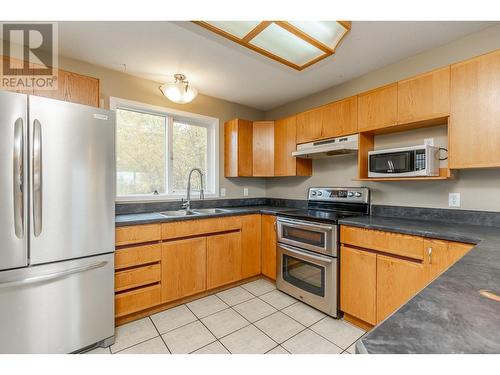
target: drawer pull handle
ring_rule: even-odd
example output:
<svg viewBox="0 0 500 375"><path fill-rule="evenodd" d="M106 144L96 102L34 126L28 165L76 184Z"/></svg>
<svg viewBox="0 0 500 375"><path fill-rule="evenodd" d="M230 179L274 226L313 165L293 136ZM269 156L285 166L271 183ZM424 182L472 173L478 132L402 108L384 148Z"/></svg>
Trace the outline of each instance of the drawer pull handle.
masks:
<svg viewBox="0 0 500 375"><path fill-rule="evenodd" d="M432 264L432 247L429 247L428 250L429 260L429 264Z"/></svg>

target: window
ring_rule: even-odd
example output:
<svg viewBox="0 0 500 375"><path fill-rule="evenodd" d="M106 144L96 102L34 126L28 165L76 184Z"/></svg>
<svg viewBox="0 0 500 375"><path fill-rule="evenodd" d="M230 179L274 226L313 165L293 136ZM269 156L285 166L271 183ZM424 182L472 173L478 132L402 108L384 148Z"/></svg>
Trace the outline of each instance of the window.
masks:
<svg viewBox="0 0 500 375"><path fill-rule="evenodd" d="M145 105L138 103L112 98L110 107L116 110L116 156L117 178L116 191L118 200L148 200L178 198L186 193L187 180L189 172L192 168L202 169L204 176L204 190L206 196L216 196L218 189L218 120L210 117ZM194 174L192 180L192 191L199 191L201 187L198 174Z"/></svg>

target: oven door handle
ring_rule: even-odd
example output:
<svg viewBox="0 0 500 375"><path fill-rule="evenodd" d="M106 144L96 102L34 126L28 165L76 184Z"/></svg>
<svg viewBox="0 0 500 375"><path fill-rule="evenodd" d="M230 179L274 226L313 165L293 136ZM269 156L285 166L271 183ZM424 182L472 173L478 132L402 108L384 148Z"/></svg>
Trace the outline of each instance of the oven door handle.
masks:
<svg viewBox="0 0 500 375"><path fill-rule="evenodd" d="M325 257L318 256L314 255L309 252L301 251L296 250L296 249L286 245L280 243L279 246L280 247L284 249L289 253L297 256L304 260L313 260L322 264L330 264L332 263L332 259Z"/></svg>
<svg viewBox="0 0 500 375"><path fill-rule="evenodd" d="M284 224L293 227L306 230L309 230L325 232L333 230L334 227L329 225L314 224L307 222L307 223L279 218L278 220L278 224Z"/></svg>

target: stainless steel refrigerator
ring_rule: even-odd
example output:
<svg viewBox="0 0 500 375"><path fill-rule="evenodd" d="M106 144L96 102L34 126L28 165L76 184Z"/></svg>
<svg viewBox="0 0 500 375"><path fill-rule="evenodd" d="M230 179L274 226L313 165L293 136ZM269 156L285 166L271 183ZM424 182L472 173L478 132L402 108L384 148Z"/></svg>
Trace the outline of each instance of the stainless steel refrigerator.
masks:
<svg viewBox="0 0 500 375"><path fill-rule="evenodd" d="M115 140L114 113L105 110L44 98L8 92L0 92L0 353L70 353L95 345L108 345L114 342L114 208L115 174Z"/></svg>

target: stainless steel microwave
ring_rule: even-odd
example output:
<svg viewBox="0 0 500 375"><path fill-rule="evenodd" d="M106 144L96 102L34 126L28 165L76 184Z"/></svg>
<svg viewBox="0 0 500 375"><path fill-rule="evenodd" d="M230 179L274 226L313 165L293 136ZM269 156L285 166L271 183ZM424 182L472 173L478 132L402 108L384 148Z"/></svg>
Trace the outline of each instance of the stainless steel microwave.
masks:
<svg viewBox="0 0 500 375"><path fill-rule="evenodd" d="M439 176L439 148L427 145L419 145L407 147L383 150L369 151L368 156L368 177L407 177L430 176Z"/></svg>

